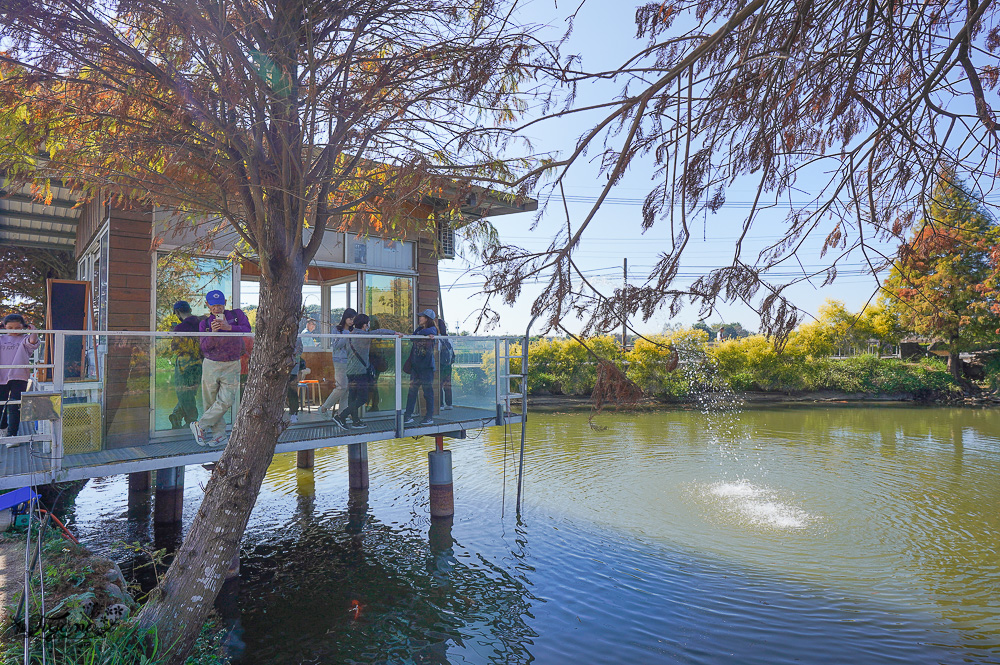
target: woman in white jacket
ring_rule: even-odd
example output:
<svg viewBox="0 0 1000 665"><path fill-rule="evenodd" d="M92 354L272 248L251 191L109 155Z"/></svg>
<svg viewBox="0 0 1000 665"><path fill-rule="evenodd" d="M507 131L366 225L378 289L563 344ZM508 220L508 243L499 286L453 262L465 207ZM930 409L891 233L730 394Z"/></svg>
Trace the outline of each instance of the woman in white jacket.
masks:
<svg viewBox="0 0 1000 665"><path fill-rule="evenodd" d="M347 364L348 360L348 348L346 338L342 339L334 338L331 343L334 372L334 389L320 407L321 414L333 410L335 406L339 405L344 408L348 394ZM340 323L331 330L332 335L348 335L353 329L354 320L357 315L356 309L347 308L344 312Z"/></svg>

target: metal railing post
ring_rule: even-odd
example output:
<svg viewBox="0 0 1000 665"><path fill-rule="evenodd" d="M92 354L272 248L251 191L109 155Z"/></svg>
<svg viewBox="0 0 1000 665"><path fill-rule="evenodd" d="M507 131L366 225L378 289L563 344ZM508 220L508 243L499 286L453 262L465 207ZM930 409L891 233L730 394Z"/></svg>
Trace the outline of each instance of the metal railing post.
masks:
<svg viewBox="0 0 1000 665"><path fill-rule="evenodd" d="M61 470L64 453L63 430L63 420L65 413L65 404L62 396L64 385L65 355L65 344L66 332L55 332L52 357L53 365L52 371L53 387L54 391L60 395L60 417L52 423L52 453L51 467L54 476Z"/></svg>
<svg viewBox="0 0 1000 665"><path fill-rule="evenodd" d="M528 353L530 330L538 315L534 315L530 321L526 329L522 344L522 360L521 365L522 395L521 434L516 502L516 515L520 515L523 481L524 459L526 433L527 415Z"/></svg>
<svg viewBox="0 0 1000 665"><path fill-rule="evenodd" d="M404 433L404 429L402 403L402 337L396 337L394 341L395 369L395 404L396 408L395 419L396 417L395 429L397 438L402 438Z"/></svg>
<svg viewBox="0 0 1000 665"><path fill-rule="evenodd" d="M496 390L496 426L503 426L503 414L501 384L501 351L500 338L494 339L495 353L495 359L494 366Z"/></svg>

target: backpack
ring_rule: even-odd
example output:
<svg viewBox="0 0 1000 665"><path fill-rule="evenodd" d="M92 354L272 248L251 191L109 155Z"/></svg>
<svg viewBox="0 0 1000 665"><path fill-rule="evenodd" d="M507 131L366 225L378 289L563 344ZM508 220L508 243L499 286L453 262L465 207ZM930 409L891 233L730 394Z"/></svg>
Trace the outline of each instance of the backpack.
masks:
<svg viewBox="0 0 1000 665"><path fill-rule="evenodd" d="M442 339L440 342L440 359L442 364L450 365L454 362L455 354L452 344L447 339Z"/></svg>

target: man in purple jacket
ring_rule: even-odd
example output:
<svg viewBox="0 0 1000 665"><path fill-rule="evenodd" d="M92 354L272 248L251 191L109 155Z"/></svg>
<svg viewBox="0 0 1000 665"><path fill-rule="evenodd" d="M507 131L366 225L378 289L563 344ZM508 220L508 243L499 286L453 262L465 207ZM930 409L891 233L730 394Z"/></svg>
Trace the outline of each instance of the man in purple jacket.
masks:
<svg viewBox="0 0 1000 665"><path fill-rule="evenodd" d="M245 345L241 337L234 336L201 337L200 346L204 358L202 370L202 397L205 410L200 419L190 424L198 445L222 446L226 441L224 417L237 399L240 386L240 357ZM210 315L199 323L199 332L251 332L251 326L246 316L240 309L225 310L226 298L222 291L214 290L206 294L206 301ZM213 434L209 438L208 430Z"/></svg>

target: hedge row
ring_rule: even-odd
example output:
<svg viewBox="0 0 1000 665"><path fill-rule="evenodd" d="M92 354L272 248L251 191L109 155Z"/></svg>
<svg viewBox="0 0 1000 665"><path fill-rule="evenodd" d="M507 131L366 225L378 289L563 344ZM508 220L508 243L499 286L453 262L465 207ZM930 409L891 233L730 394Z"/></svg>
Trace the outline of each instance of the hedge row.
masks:
<svg viewBox="0 0 1000 665"><path fill-rule="evenodd" d="M735 391L767 391L788 392L828 390L849 393L879 394L959 391L943 362L933 358L914 363L867 355L844 359L812 356L791 343L779 354L769 339L758 335L711 345L704 331L688 329L637 341L631 350L623 352L612 337L591 338L585 342L594 352L618 364L648 395L666 400L684 399L708 389L731 389ZM532 341L529 347L528 389L530 394L589 395L596 379L596 363L584 347L571 338ZM676 371L667 372L674 348L682 361ZM484 368L492 366L492 358L484 358ZM514 360L512 370L520 372L519 361Z"/></svg>

